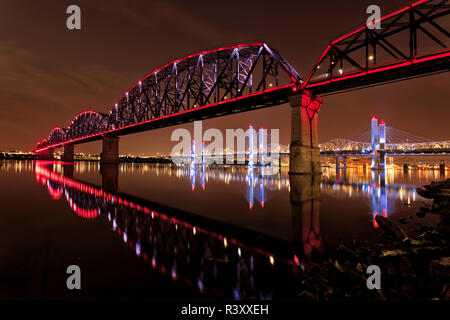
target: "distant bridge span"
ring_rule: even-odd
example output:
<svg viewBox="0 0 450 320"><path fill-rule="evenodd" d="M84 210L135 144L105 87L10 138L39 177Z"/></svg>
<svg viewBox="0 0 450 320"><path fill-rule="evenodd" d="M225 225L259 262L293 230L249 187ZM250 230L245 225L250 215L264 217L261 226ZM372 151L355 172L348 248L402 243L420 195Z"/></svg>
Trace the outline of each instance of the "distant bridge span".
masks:
<svg viewBox="0 0 450 320"><path fill-rule="evenodd" d="M318 144L318 113L323 100L316 95L323 95L436 73L450 71L450 51L448 47L450 36L447 28L450 6L447 0L421 0L381 18L381 30L371 30L364 26L330 43L321 56L311 72L304 81L296 71L275 49L264 43L245 44L201 52L172 62L152 72L126 92L107 114L90 111L81 112L66 129L58 127L52 130L47 138L42 140L36 145L34 152L44 158L52 158L54 148L64 147L65 161L73 161L73 145L103 139L102 162L117 162L119 136L205 119L277 105L289 102L292 107L292 121L290 158L290 173L312 173L320 171L320 158Z"/></svg>

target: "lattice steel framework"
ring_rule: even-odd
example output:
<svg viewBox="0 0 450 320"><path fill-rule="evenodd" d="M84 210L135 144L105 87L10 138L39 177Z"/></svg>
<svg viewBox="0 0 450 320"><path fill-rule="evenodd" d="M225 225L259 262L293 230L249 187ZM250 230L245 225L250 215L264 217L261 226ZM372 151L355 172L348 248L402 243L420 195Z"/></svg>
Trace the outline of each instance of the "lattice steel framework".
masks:
<svg viewBox="0 0 450 320"><path fill-rule="evenodd" d="M291 88L303 80L293 67L274 49L263 43L236 46L198 53L172 62L156 70L134 85L115 105L107 115L87 111L77 116L67 130L53 130L49 138L38 144L36 150L53 146L58 146L79 139L95 136L99 139L101 134L121 135L149 129L141 125L177 116L177 122L173 124L197 120L193 117L181 117L193 111L198 111L211 106L217 106L216 110L207 115L203 112L197 119L207 118L228 113L244 111L256 107L267 106L287 102L288 95L284 94L278 97L271 97L269 93L284 89L292 93ZM224 107L231 104L229 111ZM130 127L141 126L139 130Z"/></svg>
<svg viewBox="0 0 450 320"><path fill-rule="evenodd" d="M386 82L450 70L450 35L449 31L450 23L448 16L450 12L450 5L448 0L421 0L388 15L380 19L381 29L372 29L364 26L330 43L303 84L303 87L316 94L326 94L368 86Z"/></svg>
<svg viewBox="0 0 450 320"><path fill-rule="evenodd" d="M419 152L425 150L429 150L444 151L450 149L450 141L431 141L429 142L421 142L399 143L385 143L385 150L395 152L408 151L410 152L415 151ZM337 138L324 143L320 144L320 150L323 151L341 152L342 151L364 151L368 152L372 151L372 147L371 143L367 142L355 141L345 139Z"/></svg>
<svg viewBox="0 0 450 320"><path fill-rule="evenodd" d="M340 138L336 138L327 142L320 144L319 145L321 151L341 151L366 150L370 150L373 148L372 147L371 143L367 142L353 141L345 139Z"/></svg>
<svg viewBox="0 0 450 320"><path fill-rule="evenodd" d="M87 136L100 133L106 130L108 121L108 116L104 114L93 111L84 111L79 114L74 118L69 126L65 129L58 127L54 128L50 133L47 139L45 139L37 144L36 149L43 148L53 145L63 143L67 141L74 140Z"/></svg>

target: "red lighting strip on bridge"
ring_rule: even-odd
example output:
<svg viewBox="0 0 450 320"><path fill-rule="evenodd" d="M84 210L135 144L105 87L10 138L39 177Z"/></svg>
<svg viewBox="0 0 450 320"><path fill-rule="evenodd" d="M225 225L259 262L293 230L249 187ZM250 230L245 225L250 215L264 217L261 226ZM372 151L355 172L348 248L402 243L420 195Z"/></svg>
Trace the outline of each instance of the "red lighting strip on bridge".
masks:
<svg viewBox="0 0 450 320"><path fill-rule="evenodd" d="M249 94L231 99L225 100L212 104L192 109L161 117L122 127L83 137L77 138L67 141L48 146L38 149L34 150L35 154L49 149L56 148L69 144L101 136L107 134L116 132L133 127L153 122L172 117L177 116L198 110L214 107L219 105L226 104L236 101L255 96L262 95L266 93L291 87L295 87L297 85L294 83L289 83L289 84L268 89L258 92Z"/></svg>
<svg viewBox="0 0 450 320"><path fill-rule="evenodd" d="M410 60L403 60L400 62L395 64L384 66L379 66L375 68L371 69L367 71L357 73L343 76L334 78L334 79L315 83L307 85L306 88L309 88L331 83L347 79L358 77L369 74L372 74L384 71L402 67L410 65L438 59L446 57L450 57L450 51L448 51L443 53L431 56L421 57L423 58L417 58Z"/></svg>
<svg viewBox="0 0 450 320"><path fill-rule="evenodd" d="M323 53L314 67L313 71L312 71L304 82L303 84L303 88L308 87L307 84L311 78L315 71L317 67L322 61L324 57L328 52L332 46L345 39L353 35L366 29L368 25L365 25L335 40L331 42L331 44L327 46L327 47ZM382 17L379 19L372 22L372 24L375 24L391 17L399 14L409 9L425 3L430 1L432 0L420 0L408 6L393 12L387 15Z"/></svg>
<svg viewBox="0 0 450 320"><path fill-rule="evenodd" d="M371 23L375 24L391 17L399 14L409 9L427 2L432 1L430 0L421 0L414 3L409 6L403 8L393 12L376 20ZM333 45L367 28L367 24L358 29L333 41L331 44Z"/></svg>
<svg viewBox="0 0 450 320"><path fill-rule="evenodd" d="M203 54L207 54L227 50L231 50L236 48L252 46L261 46L265 43L252 43L248 44L241 44L233 46L220 48L218 49L202 51L202 52L190 55L186 57L175 60L155 70L147 75L137 82L127 91L125 93L117 102L118 103L133 89L140 83L151 76L163 69L169 66L184 60L199 56ZM93 111L83 111L78 114L72 121L72 122L81 115L85 113L96 113L100 116L100 113ZM49 138L53 131L60 127L56 127L50 132ZM38 143L42 143L45 139L41 141Z"/></svg>
<svg viewBox="0 0 450 320"><path fill-rule="evenodd" d="M99 116L101 116L102 115L98 112L91 110L86 110L79 113L75 116L71 122L71 124L66 128L69 129L75 120L80 116L87 113L93 113ZM37 143L38 144L39 144L45 141L48 141L52 134L55 130L63 130L61 127L57 126L58 127L54 127L50 132L48 136L48 138L45 138Z"/></svg>
<svg viewBox="0 0 450 320"><path fill-rule="evenodd" d="M155 70L134 84L117 102L118 103L133 89L141 82L151 76L163 69L169 66L182 61L205 54L208 54L221 51L230 50L243 47L254 46L261 46L265 43L251 43L247 44L241 44L233 46L220 48L218 49L202 51L203 52L193 54L186 57L175 60Z"/></svg>

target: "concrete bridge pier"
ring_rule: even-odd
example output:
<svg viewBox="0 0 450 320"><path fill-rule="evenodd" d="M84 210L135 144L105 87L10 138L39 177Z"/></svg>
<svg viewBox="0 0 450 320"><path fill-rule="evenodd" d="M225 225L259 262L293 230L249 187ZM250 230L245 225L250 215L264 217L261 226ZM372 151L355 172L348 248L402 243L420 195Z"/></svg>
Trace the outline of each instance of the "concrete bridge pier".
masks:
<svg viewBox="0 0 450 320"><path fill-rule="evenodd" d="M318 113L323 99L314 96L309 92L305 90L301 90L298 94L289 98L289 101L292 108L291 125L291 137L289 161L289 174L321 174L320 151L318 143Z"/></svg>
<svg viewBox="0 0 450 320"><path fill-rule="evenodd" d="M403 170L404 172L408 172L409 168L408 164L403 164Z"/></svg>
<svg viewBox="0 0 450 320"><path fill-rule="evenodd" d="M315 251L321 251L323 247L322 240L320 233L320 212L319 208L320 188L320 175L300 175L289 175L290 185L290 199L292 222L293 229L292 234L293 241L297 257L305 256L310 258Z"/></svg>
<svg viewBox="0 0 450 320"><path fill-rule="evenodd" d="M119 160L119 137L103 136L103 140L102 151L100 155L100 162L103 164L118 164Z"/></svg>
<svg viewBox="0 0 450 320"><path fill-rule="evenodd" d="M63 162L74 162L74 145L64 145L64 149L63 158L62 157Z"/></svg>

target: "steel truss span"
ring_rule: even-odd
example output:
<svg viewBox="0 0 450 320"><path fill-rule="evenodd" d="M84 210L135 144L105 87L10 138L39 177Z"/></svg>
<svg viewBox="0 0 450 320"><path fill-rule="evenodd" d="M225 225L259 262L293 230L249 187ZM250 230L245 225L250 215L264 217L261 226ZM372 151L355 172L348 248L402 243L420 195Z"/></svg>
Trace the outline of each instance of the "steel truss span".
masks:
<svg viewBox="0 0 450 320"><path fill-rule="evenodd" d="M394 142L385 144L384 151L390 154L409 154L430 153L445 153L450 151L450 141L431 141L427 142ZM336 138L319 145L322 154L352 154L359 153L368 155L372 150L372 145L370 142L356 141L340 138Z"/></svg>
<svg viewBox="0 0 450 320"><path fill-rule="evenodd" d="M274 49L264 43L245 44L198 53L172 62L152 72L125 93L106 115L91 111L83 112L75 118L67 129L57 127L51 131L49 137L39 142L33 152L38 153L65 145L87 142L100 139L104 136L118 136L240 112L287 103L290 96L298 93L299 89L305 89L316 95L326 95L450 70L450 19L450 0L421 0L380 19L381 29L372 29L364 26L330 43L317 62L305 82L292 66Z"/></svg>
<svg viewBox="0 0 450 320"><path fill-rule="evenodd" d="M403 79L412 78L450 70L450 21L448 17L450 10L450 0L420 0L407 7L392 13L380 19L381 29L372 29L364 26L330 43L319 59L302 86L311 92L319 95L336 93Z"/></svg>
<svg viewBox="0 0 450 320"><path fill-rule="evenodd" d="M117 136L209 118L285 103L295 90L302 79L293 67L274 49L264 43L240 45L202 52L172 62L154 71L137 83L115 104L107 115L92 111L83 112L74 119L67 129L57 128L53 129L48 137L37 144L35 152L65 145L85 142L101 139L102 135Z"/></svg>

